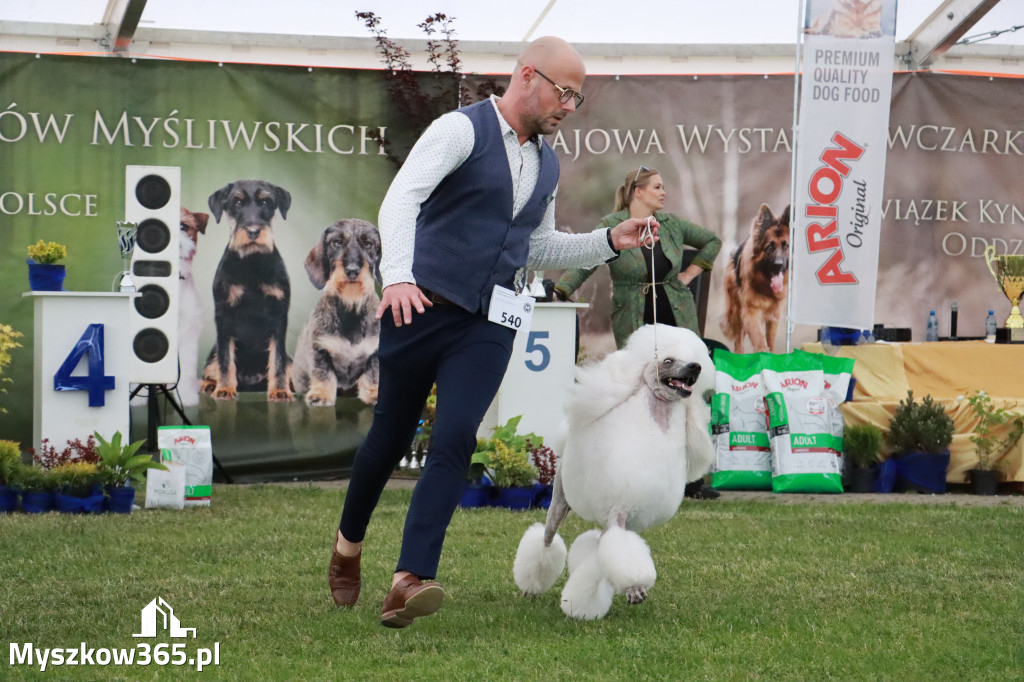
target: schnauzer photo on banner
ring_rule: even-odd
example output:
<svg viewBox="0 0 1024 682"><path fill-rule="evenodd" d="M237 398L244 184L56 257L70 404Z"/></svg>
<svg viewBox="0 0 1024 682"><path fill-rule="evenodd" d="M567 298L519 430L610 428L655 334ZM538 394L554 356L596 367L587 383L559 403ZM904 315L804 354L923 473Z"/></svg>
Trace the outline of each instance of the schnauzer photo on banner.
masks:
<svg viewBox="0 0 1024 682"><path fill-rule="evenodd" d="M873 327L893 67L896 0L875 0L850 7L836 0L808 0L805 13L794 195L791 305L790 322L865 329Z"/></svg>

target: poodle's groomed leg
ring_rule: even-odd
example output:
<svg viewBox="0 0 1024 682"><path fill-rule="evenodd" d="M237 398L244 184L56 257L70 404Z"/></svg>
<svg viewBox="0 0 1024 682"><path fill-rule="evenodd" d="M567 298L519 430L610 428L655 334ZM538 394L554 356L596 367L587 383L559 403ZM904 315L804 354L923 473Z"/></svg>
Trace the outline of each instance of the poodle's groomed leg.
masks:
<svg viewBox="0 0 1024 682"><path fill-rule="evenodd" d="M624 592L628 603L632 605L639 604L646 600L647 596L646 588L642 585L633 585L626 588ZM626 514L619 513L615 515L612 525L624 531L626 528Z"/></svg>
<svg viewBox="0 0 1024 682"><path fill-rule="evenodd" d="M646 598L648 590L654 585L657 575L648 545L637 533L627 530L616 523L605 530L601 537L598 548L598 559L607 578L613 586L616 592L625 594L629 602L633 604L642 602Z"/></svg>
<svg viewBox="0 0 1024 682"><path fill-rule="evenodd" d="M556 473L553 485L552 499L547 514L545 526L544 545L549 547L556 534L559 526L571 510L565 499L564 492L561 481L560 471Z"/></svg>

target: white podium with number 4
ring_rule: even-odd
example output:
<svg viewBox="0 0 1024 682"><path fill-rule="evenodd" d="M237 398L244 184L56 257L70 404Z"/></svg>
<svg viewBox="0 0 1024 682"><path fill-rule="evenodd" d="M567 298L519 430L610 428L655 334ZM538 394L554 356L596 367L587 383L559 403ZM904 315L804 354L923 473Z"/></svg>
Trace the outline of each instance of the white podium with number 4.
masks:
<svg viewBox="0 0 1024 682"><path fill-rule="evenodd" d="M132 358L130 327L130 305L136 293L116 293L31 291L23 295L34 299L34 362L33 445L38 451L44 438L60 452L72 438L84 440L95 431L108 439L119 430L127 440L130 426L129 399L129 374Z"/></svg>
<svg viewBox="0 0 1024 682"><path fill-rule="evenodd" d="M485 416L478 431L478 437L491 437L494 427L504 425L509 419L518 415L523 416L517 429L518 434L534 433L543 437L548 445L561 427L564 417L564 407L568 393L573 384L576 361L576 315L579 308L588 308L588 304L554 302L536 304L530 330L518 332L507 372L496 396Z"/></svg>

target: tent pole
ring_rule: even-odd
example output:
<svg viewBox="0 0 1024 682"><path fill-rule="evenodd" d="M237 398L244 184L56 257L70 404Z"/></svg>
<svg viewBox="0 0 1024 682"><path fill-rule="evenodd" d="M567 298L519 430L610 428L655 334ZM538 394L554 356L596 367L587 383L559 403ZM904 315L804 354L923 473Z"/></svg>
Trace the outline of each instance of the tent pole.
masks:
<svg viewBox="0 0 1024 682"><path fill-rule="evenodd" d="M791 169L790 210L790 255L787 294L786 339L786 353L792 352L792 332L794 325L792 321L792 293L797 250L794 245L794 241L796 217L796 187L797 153L800 135L799 128L799 99L801 80L801 70L803 35L806 0L800 0L798 10L796 49L796 59L794 73L793 115L793 139Z"/></svg>

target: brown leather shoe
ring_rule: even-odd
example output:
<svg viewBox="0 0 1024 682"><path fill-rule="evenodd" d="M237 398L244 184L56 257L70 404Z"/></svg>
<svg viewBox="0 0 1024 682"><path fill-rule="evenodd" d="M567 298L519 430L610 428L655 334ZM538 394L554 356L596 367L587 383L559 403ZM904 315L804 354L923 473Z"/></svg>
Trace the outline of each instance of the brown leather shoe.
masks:
<svg viewBox="0 0 1024 682"><path fill-rule="evenodd" d="M332 597L337 606L354 606L359 596L361 584L361 575L360 566L361 552L353 557L346 557L340 554L334 547L328 571L328 581Z"/></svg>
<svg viewBox="0 0 1024 682"><path fill-rule="evenodd" d="M413 575L408 575L398 582L389 592L385 599L382 611L381 624L386 627L397 628L404 628L411 624L415 618L431 615L440 609L444 596L443 588L436 582L422 583L420 579Z"/></svg>

